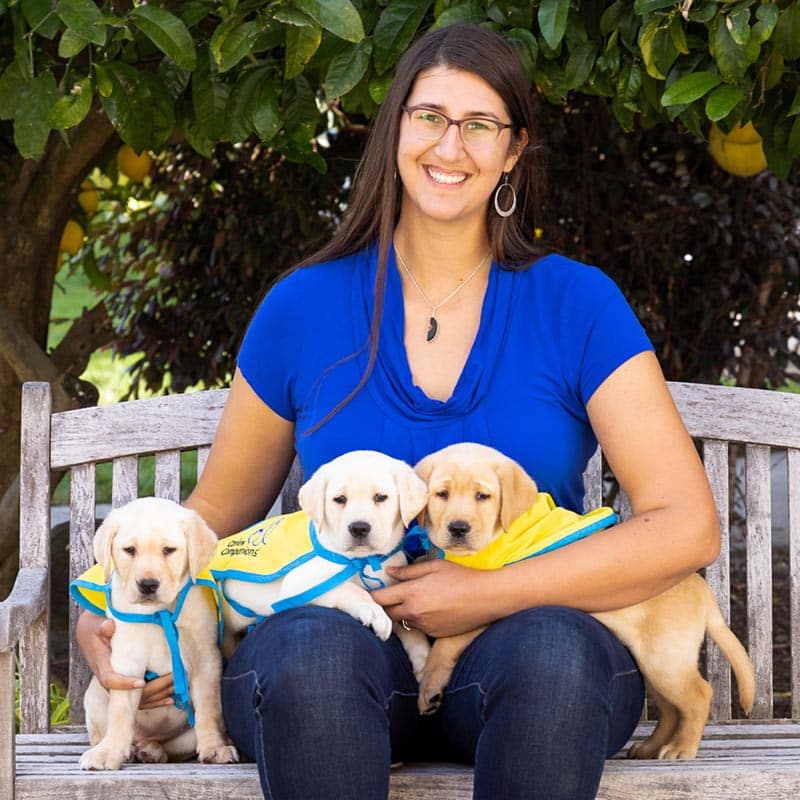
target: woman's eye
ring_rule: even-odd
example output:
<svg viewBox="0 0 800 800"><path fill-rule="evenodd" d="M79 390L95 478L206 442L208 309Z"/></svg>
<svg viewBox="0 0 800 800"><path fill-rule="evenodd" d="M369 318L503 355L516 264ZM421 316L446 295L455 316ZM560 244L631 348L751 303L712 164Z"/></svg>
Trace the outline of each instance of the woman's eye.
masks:
<svg viewBox="0 0 800 800"><path fill-rule="evenodd" d="M449 492L446 490L440 490L435 493L435 496L443 500L447 500L449 497Z"/></svg>
<svg viewBox="0 0 800 800"><path fill-rule="evenodd" d="M177 548L173 547L166 546L162 548L162 552L164 556L168 556L175 552Z"/></svg>
<svg viewBox="0 0 800 800"><path fill-rule="evenodd" d="M135 556L136 554L136 548L133 546L123 547L123 551L127 554L131 556Z"/></svg>
<svg viewBox="0 0 800 800"><path fill-rule="evenodd" d="M475 497L477 501L485 501L489 499L490 495L484 492L476 492Z"/></svg>
<svg viewBox="0 0 800 800"><path fill-rule="evenodd" d="M388 495L380 493L376 493L373 497L374 502L377 503L382 503L386 500L388 499Z"/></svg>
<svg viewBox="0 0 800 800"><path fill-rule="evenodd" d="M339 495L332 498L333 502L338 504L341 505L345 505L347 501L347 499L345 495Z"/></svg>
<svg viewBox="0 0 800 800"><path fill-rule="evenodd" d="M438 125L442 123L443 119L440 115L436 113L431 111L426 111L424 110L419 112L418 118L423 121L432 125Z"/></svg>
<svg viewBox="0 0 800 800"><path fill-rule="evenodd" d="M467 129L473 132L479 132L491 130L494 128L493 124L488 121L480 119L470 119L465 122Z"/></svg>

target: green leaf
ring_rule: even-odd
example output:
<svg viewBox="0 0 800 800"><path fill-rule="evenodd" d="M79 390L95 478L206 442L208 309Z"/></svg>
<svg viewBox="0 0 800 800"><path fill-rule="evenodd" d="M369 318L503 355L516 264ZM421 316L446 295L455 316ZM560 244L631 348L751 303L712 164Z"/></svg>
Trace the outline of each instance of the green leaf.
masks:
<svg viewBox="0 0 800 800"><path fill-rule="evenodd" d="M65 59L70 59L79 53L90 44L89 40L80 35L70 28L66 28L60 38L58 48L58 56Z"/></svg>
<svg viewBox="0 0 800 800"><path fill-rule="evenodd" d="M367 39L357 44L349 45L340 53L331 60L324 81L326 96L331 99L344 95L358 84L368 69L372 47Z"/></svg>
<svg viewBox="0 0 800 800"><path fill-rule="evenodd" d="M779 52L788 60L795 60L800 58L800 7L797 3L793 3L783 11L775 27L774 36L775 45Z"/></svg>
<svg viewBox="0 0 800 800"><path fill-rule="evenodd" d="M19 61L15 60L6 68L0 77L0 120L11 120L16 115L19 102L28 80Z"/></svg>
<svg viewBox="0 0 800 800"><path fill-rule="evenodd" d="M795 92L795 94L790 107L786 114L787 117L794 116L800 114L800 87Z"/></svg>
<svg viewBox="0 0 800 800"><path fill-rule="evenodd" d="M792 125L788 141L788 155L792 159L800 155L800 118L796 118L792 124Z"/></svg>
<svg viewBox="0 0 800 800"><path fill-rule="evenodd" d="M54 105L49 117L49 125L56 130L64 130L78 125L88 114L92 104L93 96L90 76L86 77L74 83L70 94L60 97Z"/></svg>
<svg viewBox="0 0 800 800"><path fill-rule="evenodd" d="M443 28L453 24L463 22L477 24L484 21L486 17L486 13L480 0L468 0L444 10L437 16L436 20L429 30L431 31Z"/></svg>
<svg viewBox="0 0 800 800"><path fill-rule="evenodd" d="M53 39L58 32L61 24L59 19L53 12L53 0L22 0L20 5L24 17L33 32L48 39Z"/></svg>
<svg viewBox="0 0 800 800"><path fill-rule="evenodd" d="M226 115L228 122L228 136L232 142L241 142L247 139L254 128L252 117L253 110L257 107L262 84L267 80L272 68L268 66L261 66L243 71L229 96L227 104Z"/></svg>
<svg viewBox="0 0 800 800"><path fill-rule="evenodd" d="M296 9L289 7L284 7L276 10L273 14L274 19L282 24L291 26L308 27L314 25L314 20L308 15ZM225 22L232 22L236 18L231 18Z"/></svg>
<svg viewBox="0 0 800 800"><path fill-rule="evenodd" d="M13 128L14 142L23 158L38 159L43 155L51 130L48 119L50 111L58 98L58 92L55 80L51 73L43 72L25 85L20 94L18 108L14 119Z"/></svg>
<svg viewBox="0 0 800 800"><path fill-rule="evenodd" d="M383 75L385 76L373 77L369 82L368 89L369 97L378 105L382 104L394 78L390 75Z"/></svg>
<svg viewBox="0 0 800 800"><path fill-rule="evenodd" d="M576 89L583 85L590 75L595 63L597 57L598 47L596 43L590 42L589 43L581 44L571 51L565 69L565 76L567 88L571 90Z"/></svg>
<svg viewBox="0 0 800 800"><path fill-rule="evenodd" d="M431 0L392 0L380 15L373 33L374 51L374 62L377 73L382 74L393 66L412 41L431 4Z"/></svg>
<svg viewBox="0 0 800 800"><path fill-rule="evenodd" d="M212 37L210 48L219 72L224 73L238 64L252 49L256 41L263 31L263 25L254 20L240 24L236 18L229 18L238 24L228 25L229 20L219 26Z"/></svg>
<svg viewBox="0 0 800 800"><path fill-rule="evenodd" d="M293 79L302 73L305 66L319 47L322 37L322 28L317 25L309 27L293 27L287 28L286 35L285 60L285 79Z"/></svg>
<svg viewBox="0 0 800 800"><path fill-rule="evenodd" d="M542 0L538 10L538 23L544 40L551 49L555 49L561 41L566 30L570 1L566 0Z"/></svg>
<svg viewBox="0 0 800 800"><path fill-rule="evenodd" d="M260 88L257 104L251 109L251 117L255 129L263 141L270 142L278 132L282 124L282 119L279 109L277 88L270 82L265 81Z"/></svg>
<svg viewBox="0 0 800 800"><path fill-rule="evenodd" d="M112 286L111 278L99 269L93 252L90 248L87 253L81 258L81 263L83 271L91 286L101 291L107 292L111 290Z"/></svg>
<svg viewBox="0 0 800 800"><path fill-rule="evenodd" d="M603 37L608 36L618 30L621 19L629 12L629 6L622 0L615 0L615 2L608 6L601 15L600 22L600 32Z"/></svg>
<svg viewBox="0 0 800 800"><path fill-rule="evenodd" d="M756 15L757 21L751 29L751 39L757 43L762 44L770 39L772 35L780 14L780 10L777 5L773 3L763 5L759 5L756 11Z"/></svg>
<svg viewBox="0 0 800 800"><path fill-rule="evenodd" d="M670 24L668 30L673 44L676 50L682 54L689 54L689 48L684 27L682 18L677 14Z"/></svg>
<svg viewBox="0 0 800 800"><path fill-rule="evenodd" d="M79 36L97 45L104 45L106 41L106 28L103 14L92 0L59 0L56 7L56 13L66 26Z"/></svg>
<svg viewBox="0 0 800 800"><path fill-rule="evenodd" d="M746 48L742 45L736 43L731 34L724 18L719 16L715 27L711 44L711 51L720 73L727 83L737 83L743 79L749 65Z"/></svg>
<svg viewBox="0 0 800 800"><path fill-rule="evenodd" d="M506 32L506 37L510 43L514 46L521 60L526 73L531 79L538 57L538 44L536 38L529 29L518 28L514 28Z"/></svg>
<svg viewBox="0 0 800 800"><path fill-rule="evenodd" d="M628 102L634 99L639 93L642 83L642 74L639 64L633 63L626 66L621 72L617 80L616 89L616 96L622 102Z"/></svg>
<svg viewBox="0 0 800 800"><path fill-rule="evenodd" d="M191 71L195 69L196 63L196 55L194 42L191 34L182 20L167 10L149 5L141 5L133 9L131 16L137 28L152 41L155 46L182 68Z"/></svg>
<svg viewBox="0 0 800 800"><path fill-rule="evenodd" d="M643 15L653 11L676 6L676 0L636 0L634 4L634 13L638 15Z"/></svg>
<svg viewBox="0 0 800 800"><path fill-rule="evenodd" d="M722 78L718 74L705 71L700 71L689 74L679 79L664 92L661 99L662 105L666 107L690 103L702 97L722 82Z"/></svg>
<svg viewBox="0 0 800 800"><path fill-rule="evenodd" d="M659 32L659 24L657 20L652 20L648 25L643 28L639 36L639 43L640 49L647 73L653 77L661 80L665 79L665 75L660 71L655 62L655 49L654 45L656 36Z"/></svg>
<svg viewBox="0 0 800 800"><path fill-rule="evenodd" d="M323 28L329 31L339 38L355 43L361 41L365 35L360 14L350 0L293 0L294 5L310 16Z"/></svg>
<svg viewBox="0 0 800 800"><path fill-rule="evenodd" d="M229 87L212 70L211 57L209 53L206 57L199 59L197 68L193 74L191 83L192 101L194 113L194 128L199 140L204 139L213 145L221 139L227 127L226 110L230 92Z"/></svg>
<svg viewBox="0 0 800 800"><path fill-rule="evenodd" d="M747 45L750 38L750 8L746 5L738 5L732 9L726 20L726 24L733 40L740 45Z"/></svg>
<svg viewBox="0 0 800 800"><path fill-rule="evenodd" d="M723 85L717 87L711 92L706 100L705 108L707 117L714 122L725 118L746 95L745 90L740 87L728 85Z"/></svg>

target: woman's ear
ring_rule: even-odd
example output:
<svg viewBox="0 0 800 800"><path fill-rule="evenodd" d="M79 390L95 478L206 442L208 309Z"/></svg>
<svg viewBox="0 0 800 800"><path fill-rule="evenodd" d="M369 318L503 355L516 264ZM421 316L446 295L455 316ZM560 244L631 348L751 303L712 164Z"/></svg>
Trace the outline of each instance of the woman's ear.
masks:
<svg viewBox="0 0 800 800"><path fill-rule="evenodd" d="M529 142L529 135L527 130L522 127L516 135L511 143L506 161L504 166L503 171L508 173L512 171L522 153L523 153Z"/></svg>

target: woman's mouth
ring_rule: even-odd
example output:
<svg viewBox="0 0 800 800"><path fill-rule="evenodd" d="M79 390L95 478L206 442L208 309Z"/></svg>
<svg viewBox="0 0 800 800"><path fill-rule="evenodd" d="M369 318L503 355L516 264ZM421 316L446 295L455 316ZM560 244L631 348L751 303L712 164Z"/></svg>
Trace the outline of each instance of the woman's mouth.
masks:
<svg viewBox="0 0 800 800"><path fill-rule="evenodd" d="M462 172L446 172L430 166L426 166L425 170L429 177L436 183L448 185L453 185L463 183L467 178L467 174Z"/></svg>

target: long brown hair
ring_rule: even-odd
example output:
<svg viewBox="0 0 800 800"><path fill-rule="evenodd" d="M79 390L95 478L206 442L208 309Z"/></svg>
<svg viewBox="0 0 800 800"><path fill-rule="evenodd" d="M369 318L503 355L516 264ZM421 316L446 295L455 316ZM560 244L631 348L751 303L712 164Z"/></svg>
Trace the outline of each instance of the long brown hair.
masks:
<svg viewBox="0 0 800 800"><path fill-rule="evenodd" d="M487 206L487 233L493 260L505 269L520 269L528 266L544 252L534 235L541 177L534 134L535 124L531 92L527 78L513 46L498 34L477 25L459 23L424 35L412 45L399 62L393 82L375 118L356 174L347 212L330 242L298 266L304 267L350 255L378 242L378 254L373 317L368 341L369 353L368 363L358 385L307 433L316 431L354 397L365 384L372 370L378 349L378 333L381 320L389 249L400 212L402 189L396 170L401 110L420 72L436 67L445 67L469 72L481 78L503 99L512 124L512 146L520 146L520 130L528 132L528 140L508 178L517 194L517 207L513 215L504 218L495 213L490 202Z"/></svg>

